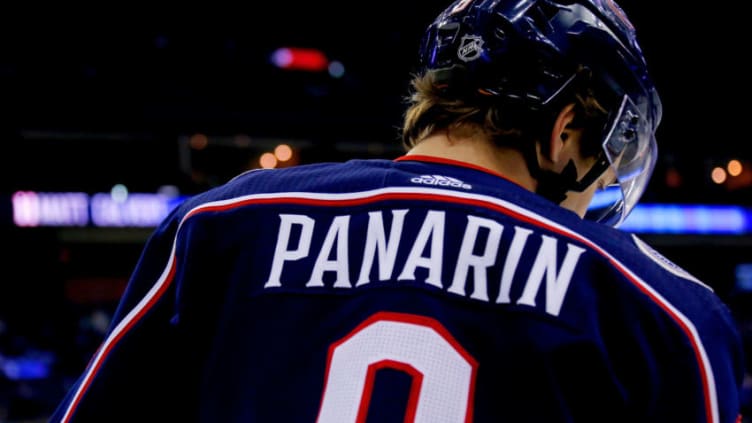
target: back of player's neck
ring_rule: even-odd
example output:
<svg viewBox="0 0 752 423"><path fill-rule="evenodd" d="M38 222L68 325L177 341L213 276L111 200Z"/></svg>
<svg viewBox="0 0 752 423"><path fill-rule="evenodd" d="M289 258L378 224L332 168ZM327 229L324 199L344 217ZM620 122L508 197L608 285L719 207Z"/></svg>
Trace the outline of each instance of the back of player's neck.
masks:
<svg viewBox="0 0 752 423"><path fill-rule="evenodd" d="M534 190L535 184L528 171L525 161L520 151L510 148L497 146L487 138L479 135L459 138L440 133L432 135L424 139L406 153L409 155L421 155L453 160L462 162L487 169L503 176L530 190Z"/></svg>

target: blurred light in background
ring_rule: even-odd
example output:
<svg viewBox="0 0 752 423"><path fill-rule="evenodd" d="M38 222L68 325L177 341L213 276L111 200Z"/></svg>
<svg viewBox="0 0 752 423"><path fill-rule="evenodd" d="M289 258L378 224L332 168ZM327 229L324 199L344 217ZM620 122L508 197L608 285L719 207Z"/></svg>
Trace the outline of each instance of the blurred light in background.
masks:
<svg viewBox="0 0 752 423"><path fill-rule="evenodd" d="M729 174L730 175L735 177L741 175L743 168L742 163L738 160L730 160L727 166L727 170Z"/></svg>
<svg viewBox="0 0 752 423"><path fill-rule="evenodd" d="M721 167L714 167L711 172L711 178L714 183L719 184L719 185L724 183L727 179L727 174L725 169Z"/></svg>
<svg viewBox="0 0 752 423"><path fill-rule="evenodd" d="M132 193L124 197L120 196L113 197L113 193L97 193L91 196L85 193L69 192L59 192L55 193L45 192L19 191L12 195L13 220L17 227L80 227L92 225L99 227L155 227L175 207L183 201L185 197L170 195L146 193Z"/></svg>
<svg viewBox="0 0 752 423"><path fill-rule="evenodd" d="M308 48L283 47L274 51L271 56L271 62L279 68L287 70L295 70L313 72L320 72L328 70L329 66L329 62L325 54L320 50Z"/></svg>
<svg viewBox="0 0 752 423"><path fill-rule="evenodd" d="M208 146L208 137L203 134L195 134L190 137L189 141L190 147L196 150L202 150Z"/></svg>
<svg viewBox="0 0 752 423"><path fill-rule="evenodd" d="M53 354L48 352L33 352L24 356L16 357L6 357L0 354L0 370L7 379L16 381L23 380L38 380L47 378L50 374L54 359Z"/></svg>
<svg viewBox="0 0 752 423"><path fill-rule="evenodd" d="M15 225L20 227L53 226L140 227L156 227L169 212L187 198L172 191L170 195L146 193L130 193L125 200L114 200L111 193L98 193L91 196L85 193L67 192L49 193L26 191L18 191L12 195L13 218ZM752 234L752 208L732 205L652 204L638 204L620 228L626 231L638 233L673 234L734 235ZM270 169L280 165L275 153L267 152L260 156L259 163L263 168ZM605 203L603 196L613 195L612 191L600 191L593 203Z"/></svg>
<svg viewBox="0 0 752 423"><path fill-rule="evenodd" d="M743 263L736 266L735 271L735 284L737 289L743 292L752 292L752 263Z"/></svg>
<svg viewBox="0 0 752 423"><path fill-rule="evenodd" d="M665 183L667 187L676 189L680 187L683 182L683 178L680 172L675 168L671 167L666 171L665 178Z"/></svg>
<svg viewBox="0 0 752 423"><path fill-rule="evenodd" d="M128 198L128 190L126 186L122 184L117 184L113 186L110 192L111 197L114 202L119 203L125 203Z"/></svg>
<svg viewBox="0 0 752 423"><path fill-rule="evenodd" d="M717 162L720 160L715 160L715 164L711 159L712 167L710 175L711 180L717 185L722 185L726 191L746 190L752 187L752 167L748 162L737 159L731 159L721 164Z"/></svg>
<svg viewBox="0 0 752 423"><path fill-rule="evenodd" d="M340 78L344 76L345 72L345 68L343 64L341 62L337 61L333 61L329 64L328 68L330 76L334 78Z"/></svg>
<svg viewBox="0 0 752 423"><path fill-rule="evenodd" d="M274 148L274 156L281 162L285 162L291 159L293 155L293 152L290 146L286 144L281 144Z"/></svg>
<svg viewBox="0 0 752 423"><path fill-rule="evenodd" d="M23 227L50 226L87 226L89 219L88 208L89 198L88 194L77 192L45 193L39 193L31 191L17 191L12 196L13 220L16 226Z"/></svg>
<svg viewBox="0 0 752 423"><path fill-rule="evenodd" d="M620 200L622 195L620 187L617 185L608 185L605 189L597 191L592 200L589 207L592 210L603 208L611 205Z"/></svg>
<svg viewBox="0 0 752 423"><path fill-rule="evenodd" d="M261 168L266 169L271 169L277 166L278 161L273 153L266 152L261 155L259 159L259 164Z"/></svg>
<svg viewBox="0 0 752 423"><path fill-rule="evenodd" d="M288 167L296 165L298 162L294 151L290 145L283 143L274 147L273 152L265 152L260 155L258 159L258 167L265 169L270 169L280 167Z"/></svg>
<svg viewBox="0 0 752 423"><path fill-rule="evenodd" d="M91 223L96 226L103 227L152 227L159 223L170 211L167 199L156 194L138 193L129 194L124 200L115 200L112 195L99 193L92 196L90 204Z"/></svg>
<svg viewBox="0 0 752 423"><path fill-rule="evenodd" d="M722 205L643 203L639 203L635 207L620 228L626 231L640 233L673 234L702 234L731 235L752 233L752 208L735 205ZM618 200L621 195L618 186L609 186L605 190L597 191L591 203L589 209L593 211L606 207ZM717 168L725 175L725 170Z"/></svg>
<svg viewBox="0 0 752 423"><path fill-rule="evenodd" d="M621 227L623 230L640 233L685 234L726 235L738 235L752 233L752 209L739 206L707 205L648 204L643 204L635 207Z"/></svg>

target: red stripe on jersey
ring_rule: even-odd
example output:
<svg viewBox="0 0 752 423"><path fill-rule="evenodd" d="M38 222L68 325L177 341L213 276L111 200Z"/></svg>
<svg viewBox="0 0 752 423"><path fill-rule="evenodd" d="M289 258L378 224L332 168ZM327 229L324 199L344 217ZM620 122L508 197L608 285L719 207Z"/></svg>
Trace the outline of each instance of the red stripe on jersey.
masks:
<svg viewBox="0 0 752 423"><path fill-rule="evenodd" d="M699 367L702 382L707 421L711 423L716 423L714 409L714 404L709 377L712 373L705 360L704 349L691 323L668 302L650 288L627 268L590 240L538 215L531 211L496 198L474 194L459 193L427 188L406 188L388 188L356 193L287 193L250 195L228 200L206 203L191 210L183 217L181 224L191 217L206 212L221 212L253 205L282 204L303 205L317 207L349 207L395 200L436 202L468 205L494 211L533 225L586 245L604 257L638 289L660 307L681 329L690 341ZM156 295L115 337L106 341L106 348L96 358L92 366L87 371L83 386L76 395L66 415L65 423L71 415L104 359L116 343L153 305L160 298ZM159 289L160 296L171 283L175 268L174 262L168 278ZM430 159L435 162L443 162L449 164L459 163L468 168L466 164L447 159ZM412 157L405 156L397 160L410 160ZM478 169L486 172L494 173L482 168Z"/></svg>
<svg viewBox="0 0 752 423"><path fill-rule="evenodd" d="M136 314L129 319L127 317L121 322L122 328L118 325L110 336L99 348L87 366L86 374L60 423L68 423L72 417L82 398L88 390L96 374L107 356L127 332L156 304L172 283L176 269L175 260L173 256L172 266L167 276L152 297L142 307Z"/></svg>

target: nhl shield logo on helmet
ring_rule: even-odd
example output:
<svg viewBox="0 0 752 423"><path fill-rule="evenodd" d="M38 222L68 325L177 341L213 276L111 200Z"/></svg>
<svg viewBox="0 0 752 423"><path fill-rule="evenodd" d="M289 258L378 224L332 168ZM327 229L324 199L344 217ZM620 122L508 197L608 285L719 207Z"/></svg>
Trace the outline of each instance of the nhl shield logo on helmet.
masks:
<svg viewBox="0 0 752 423"><path fill-rule="evenodd" d="M478 59L482 52L484 41L480 36L474 35L464 35L461 40L457 53L459 59L465 62L469 62Z"/></svg>

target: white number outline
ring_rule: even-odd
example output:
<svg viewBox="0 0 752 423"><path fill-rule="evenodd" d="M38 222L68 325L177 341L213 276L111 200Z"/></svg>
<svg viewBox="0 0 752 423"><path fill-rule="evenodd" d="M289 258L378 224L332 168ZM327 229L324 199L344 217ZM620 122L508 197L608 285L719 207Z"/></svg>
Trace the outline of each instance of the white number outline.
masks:
<svg viewBox="0 0 752 423"><path fill-rule="evenodd" d="M388 368L404 372L413 378L404 423L473 421L473 402L478 363L459 343L441 323L431 318L412 314L380 312L371 316L343 338L331 345L328 355L324 386L317 423L327 423L331 421L365 423L377 370ZM447 395L447 386L451 386L456 395ZM427 403L421 405L421 393ZM424 360L425 355L430 355L430 359ZM406 342L407 338L418 342Z"/></svg>

